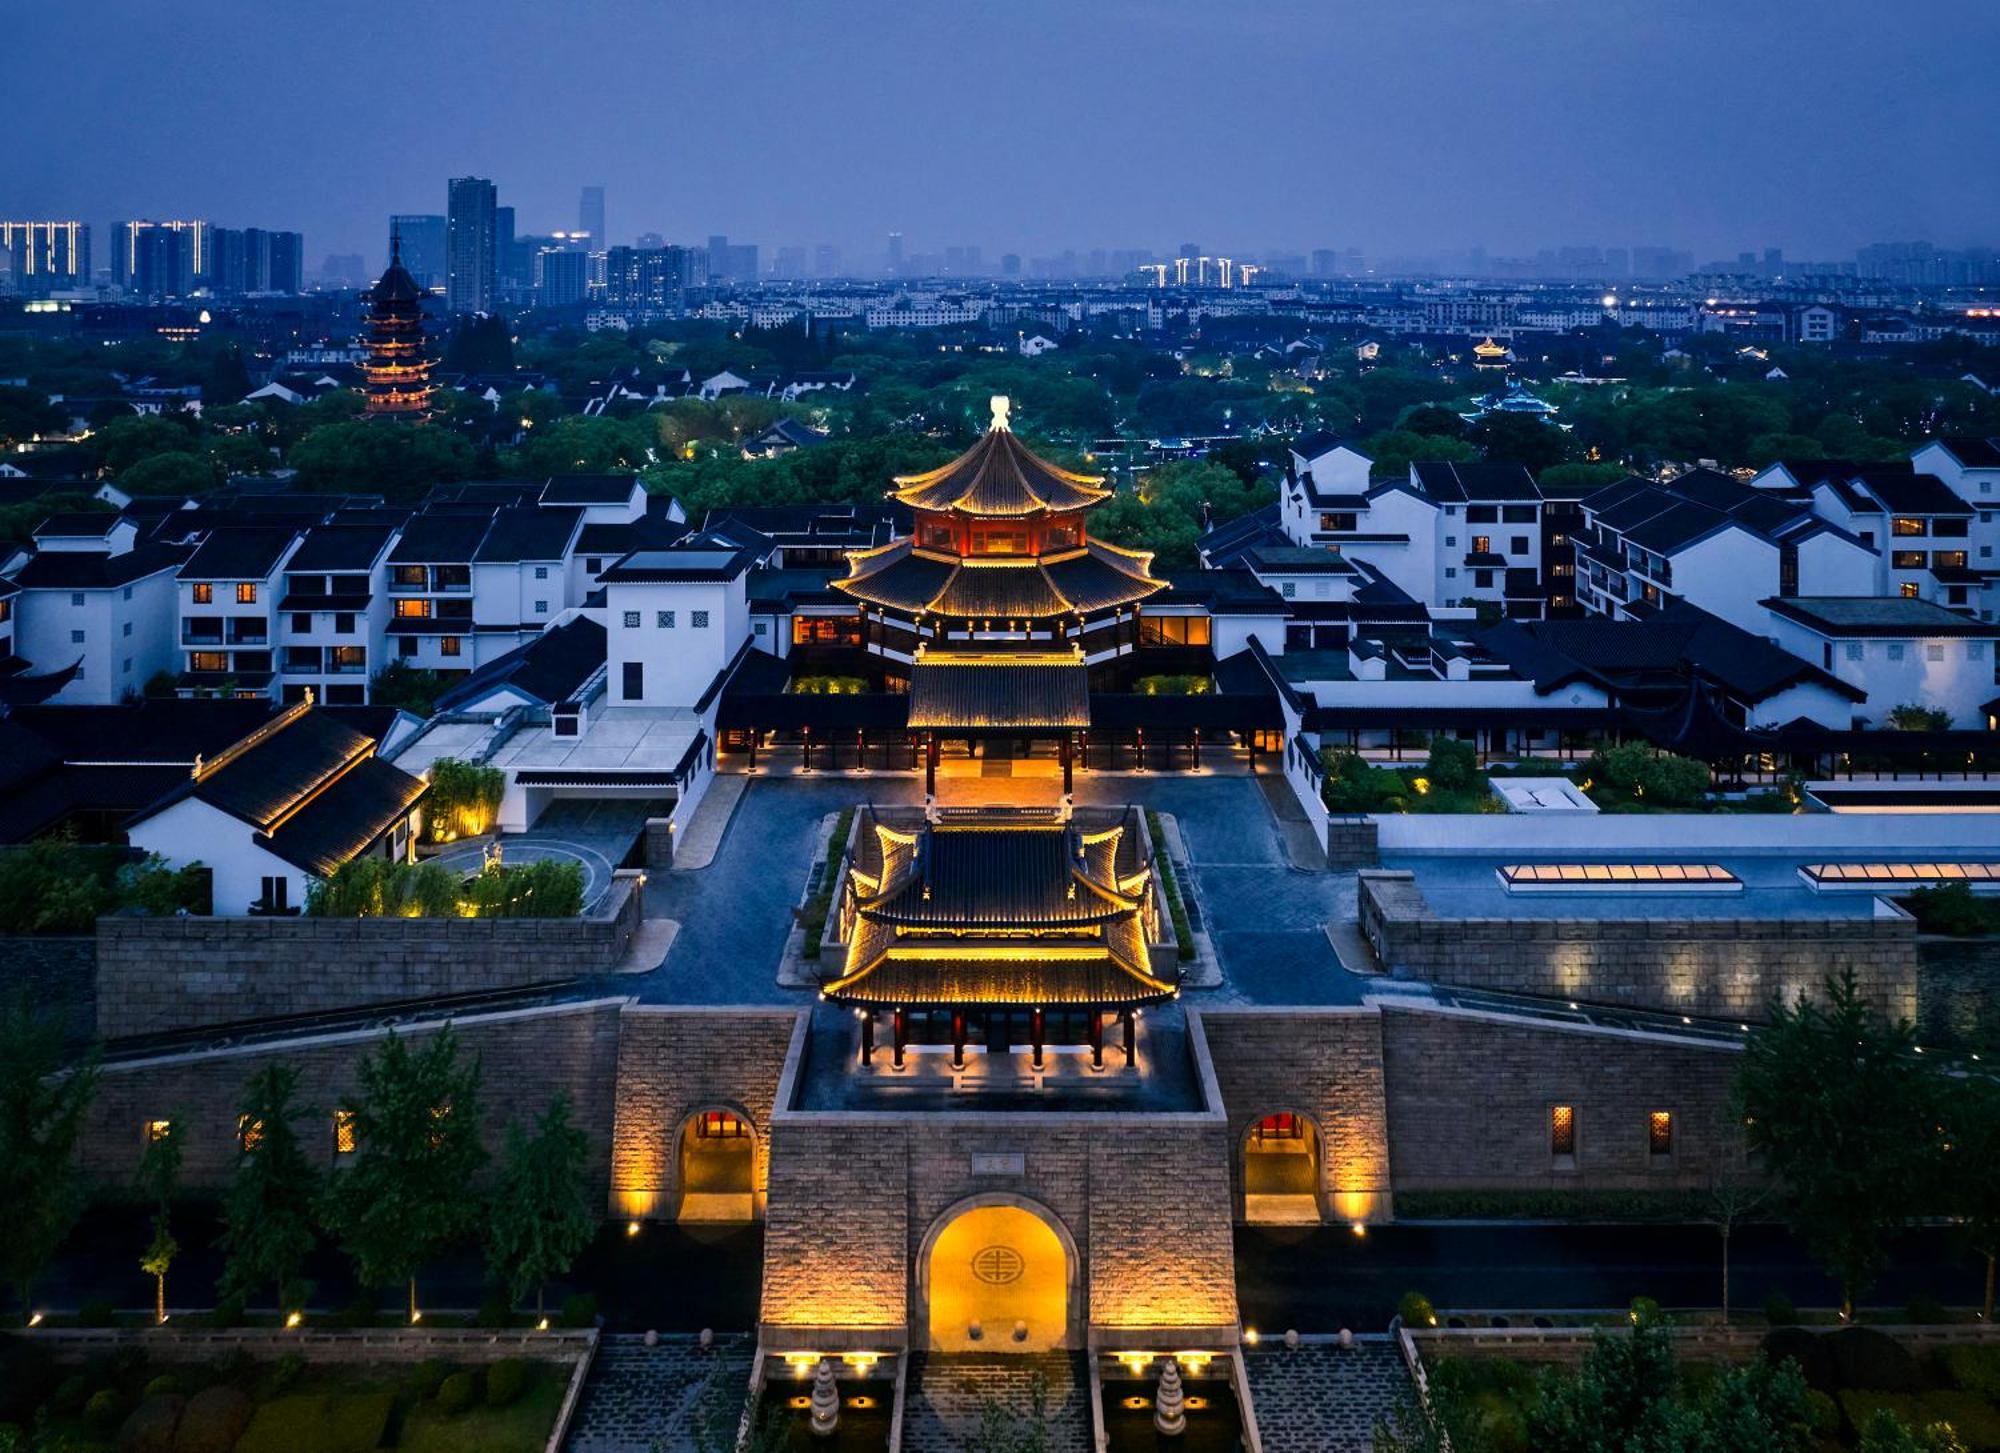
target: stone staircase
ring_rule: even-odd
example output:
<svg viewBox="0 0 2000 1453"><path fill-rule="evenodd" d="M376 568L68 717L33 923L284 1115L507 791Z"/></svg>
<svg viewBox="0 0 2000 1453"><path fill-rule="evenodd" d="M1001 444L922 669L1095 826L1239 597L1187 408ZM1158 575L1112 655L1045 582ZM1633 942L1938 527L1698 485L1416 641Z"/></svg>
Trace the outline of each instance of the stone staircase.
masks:
<svg viewBox="0 0 2000 1453"><path fill-rule="evenodd" d="M1398 1403L1414 1397L1414 1387L1397 1346L1386 1336L1359 1337L1351 1349L1317 1341L1293 1349L1267 1345L1245 1350L1245 1366L1264 1453L1371 1453L1375 1425L1390 1418Z"/></svg>
<svg viewBox="0 0 2000 1453"><path fill-rule="evenodd" d="M1046 1453L1091 1453L1088 1364L1083 1354L1058 1352L1039 1354L943 1354L911 1353L906 1383L901 1453L963 1453L969 1439L979 1430L989 1404L996 1404L1021 1420L1031 1416L1037 1373L1045 1380Z"/></svg>
<svg viewBox="0 0 2000 1453"><path fill-rule="evenodd" d="M720 1337L705 1351L694 1336L661 1337L654 1347L647 1347L641 1335L603 1335L564 1448L573 1453L692 1453L699 1404L711 1378L728 1404L731 1431L742 1406L754 1350L751 1339L742 1336Z"/></svg>

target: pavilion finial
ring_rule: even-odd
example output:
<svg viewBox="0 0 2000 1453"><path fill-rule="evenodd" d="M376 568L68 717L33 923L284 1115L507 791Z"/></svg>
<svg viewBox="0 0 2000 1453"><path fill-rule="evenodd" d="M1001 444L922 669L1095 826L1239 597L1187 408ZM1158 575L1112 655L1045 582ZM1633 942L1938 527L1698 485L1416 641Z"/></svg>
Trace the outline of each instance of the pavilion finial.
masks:
<svg viewBox="0 0 2000 1453"><path fill-rule="evenodd" d="M992 413L990 429L995 432L1010 432L1009 415L1011 406L1009 396L996 394L990 397L989 401Z"/></svg>

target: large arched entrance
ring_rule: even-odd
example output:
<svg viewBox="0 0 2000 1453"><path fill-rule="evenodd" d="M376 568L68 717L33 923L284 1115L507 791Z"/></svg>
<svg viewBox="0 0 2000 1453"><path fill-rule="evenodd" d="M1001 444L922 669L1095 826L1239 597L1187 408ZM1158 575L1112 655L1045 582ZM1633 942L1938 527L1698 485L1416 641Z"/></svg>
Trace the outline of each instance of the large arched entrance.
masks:
<svg viewBox="0 0 2000 1453"><path fill-rule="evenodd" d="M1052 1215L1020 1198L994 1196L965 1201L941 1217L928 1236L919 1258L919 1306L929 1351L1039 1352L1068 1345L1077 1261L1074 1245Z"/></svg>
<svg viewBox="0 0 2000 1453"><path fill-rule="evenodd" d="M1243 1220L1252 1224L1318 1224L1320 1220L1321 1149L1318 1129L1308 1117L1290 1111L1274 1113L1252 1123L1242 1145Z"/></svg>
<svg viewBox="0 0 2000 1453"><path fill-rule="evenodd" d="M675 1218L682 1222L736 1223L754 1221L757 1216L755 1176L756 1136L746 1116L733 1109L715 1108L693 1113L683 1122L677 1145L679 1200Z"/></svg>

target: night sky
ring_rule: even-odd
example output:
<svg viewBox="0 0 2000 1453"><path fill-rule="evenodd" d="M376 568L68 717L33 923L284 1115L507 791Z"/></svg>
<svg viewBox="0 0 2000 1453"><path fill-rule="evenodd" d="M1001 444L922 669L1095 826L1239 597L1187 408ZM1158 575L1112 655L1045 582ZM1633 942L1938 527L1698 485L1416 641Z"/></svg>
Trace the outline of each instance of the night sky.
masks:
<svg viewBox="0 0 2000 1453"><path fill-rule="evenodd" d="M575 225L580 185L605 183L612 243L652 230L671 238L842 245L850 268L874 261L894 227L914 253L961 242L1034 256L1062 248L1203 246L1214 252L1358 246L1373 259L1482 247L1503 256L1560 244L1686 246L1701 260L1779 245L1793 258L1842 258L1867 241L1924 238L1945 247L2000 242L2000 7L1991 0L1059 0L429 0L330 4L303 0L93 0L77 5L17 1L0 24L8 78L0 215L192 217L305 231L309 268L330 252L362 252L379 264L390 211L443 212L447 175L491 175L527 233Z"/></svg>

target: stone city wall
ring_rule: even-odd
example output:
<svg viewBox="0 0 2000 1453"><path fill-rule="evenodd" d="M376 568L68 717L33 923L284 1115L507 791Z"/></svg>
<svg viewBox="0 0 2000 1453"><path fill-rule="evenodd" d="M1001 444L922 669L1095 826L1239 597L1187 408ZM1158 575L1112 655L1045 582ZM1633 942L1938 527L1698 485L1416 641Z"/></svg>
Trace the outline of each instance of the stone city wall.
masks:
<svg viewBox="0 0 2000 1453"><path fill-rule="evenodd" d="M0 1004L26 1003L58 1019L66 1036L77 1042L88 1041L95 1027L95 942L90 936L52 935L0 936Z"/></svg>
<svg viewBox="0 0 2000 1453"><path fill-rule="evenodd" d="M1389 1141L1386 1120L1381 1013L1373 1008L1207 1009L1197 1011L1200 1030L1205 1034L1228 1118L1226 1151L1235 1211L1241 1216L1244 1192L1242 1146L1252 1126L1268 1116L1287 1112L1307 1116L1319 1133L1321 1214L1343 1220L1385 1219L1392 1213Z"/></svg>
<svg viewBox="0 0 2000 1453"><path fill-rule="evenodd" d="M882 1115L781 1114L774 1132L762 1312L767 1338L813 1336L830 1347L834 1328L864 1329L845 1339L853 1345L877 1345L908 1326L917 1346L926 1334L924 1243L957 1207L975 1197L1022 1205L1053 1221L1081 1260L1068 1311L1073 1344L1092 1333L1111 1344L1125 1331L1226 1328L1236 1321L1226 1130L1213 1115L985 1115L949 1113Z"/></svg>
<svg viewBox="0 0 2000 1453"><path fill-rule="evenodd" d="M236 1048L109 1062L103 1066L80 1145L86 1177L101 1188L129 1188L143 1151L148 1121L169 1118L185 1132L183 1183L192 1194L222 1189L237 1163L237 1107L252 1075L274 1061L297 1069L298 1133L306 1153L322 1170L336 1165L332 1116L342 1097L356 1092L361 1060L378 1049L389 1030L364 1030ZM569 1094L575 1123L591 1138L591 1186L599 1198L608 1193L621 1000L488 1014L453 1023L462 1057L477 1057L481 1067L480 1117L489 1149L498 1154L508 1121L525 1122L543 1111L558 1091ZM438 1032L442 1023L426 1023L399 1030L415 1044Z"/></svg>
<svg viewBox="0 0 2000 1453"><path fill-rule="evenodd" d="M1359 908L1363 932L1387 971L1399 978L1671 1012L1747 1020L1761 1018L1771 998L1789 1002L1820 989L1828 976L1851 969L1864 995L1891 1017L1916 1018L1918 963L1914 921L1900 915L1869 918L1448 918L1437 915L1408 872L1378 871L1360 874Z"/></svg>
<svg viewBox="0 0 2000 1453"><path fill-rule="evenodd" d="M729 1110L746 1120L754 1134L754 1189L760 1213L769 1182L772 1108L788 1051L801 1011L791 1007L731 1007L718 1009L633 1005L622 1015L618 1054L618 1083L613 1140L611 1211L631 1218L673 1217L680 1189L679 1136L690 1115L707 1110Z"/></svg>
<svg viewBox="0 0 2000 1453"><path fill-rule="evenodd" d="M1387 1123L1395 1191L1475 1190L1665 1191L1706 1189L1717 1171L1741 1172L1739 1127L1728 1103L1741 1052L1731 1043L1678 1042L1661 1035L1592 1029L1456 1010L1384 1006L1382 1016ZM1567 1104L1574 1113L1575 1152L1563 1161L1552 1154L1551 1110ZM1649 1115L1657 1110L1672 1113L1672 1152L1655 1156L1649 1140Z"/></svg>
<svg viewBox="0 0 2000 1453"><path fill-rule="evenodd" d="M489 918L357 919L274 917L101 918L97 930L97 1030L109 1039L530 987L608 970L620 961L642 916L636 876L620 875L595 913L572 919Z"/></svg>

